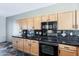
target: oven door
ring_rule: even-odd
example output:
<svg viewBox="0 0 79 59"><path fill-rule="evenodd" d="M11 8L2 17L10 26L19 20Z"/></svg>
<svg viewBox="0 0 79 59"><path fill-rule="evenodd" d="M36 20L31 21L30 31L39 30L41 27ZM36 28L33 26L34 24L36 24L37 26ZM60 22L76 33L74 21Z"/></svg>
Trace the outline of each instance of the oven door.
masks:
<svg viewBox="0 0 79 59"><path fill-rule="evenodd" d="M48 56L57 56L58 54L57 55L58 50L57 46L54 46L46 44L41 43L40 45L40 49L41 55Z"/></svg>

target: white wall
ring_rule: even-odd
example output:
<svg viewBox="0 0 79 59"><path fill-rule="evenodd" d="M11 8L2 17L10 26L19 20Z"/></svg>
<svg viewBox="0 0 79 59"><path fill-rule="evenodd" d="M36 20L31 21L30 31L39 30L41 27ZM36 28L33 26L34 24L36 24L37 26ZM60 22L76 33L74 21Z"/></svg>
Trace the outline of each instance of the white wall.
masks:
<svg viewBox="0 0 79 59"><path fill-rule="evenodd" d="M59 12L62 11L66 11L78 9L78 6L79 4L73 3L62 3L64 4L60 3L62 4L57 4L47 7L35 10L27 12L20 14L8 17L7 18L7 40L10 41L11 41L11 36L14 35L18 35L18 30L16 29L18 29L15 24L16 24L16 20L23 18L31 17L35 16L39 16L49 14L55 13L59 11Z"/></svg>
<svg viewBox="0 0 79 59"><path fill-rule="evenodd" d="M6 41L6 17L2 16L0 16L0 42L2 42Z"/></svg>

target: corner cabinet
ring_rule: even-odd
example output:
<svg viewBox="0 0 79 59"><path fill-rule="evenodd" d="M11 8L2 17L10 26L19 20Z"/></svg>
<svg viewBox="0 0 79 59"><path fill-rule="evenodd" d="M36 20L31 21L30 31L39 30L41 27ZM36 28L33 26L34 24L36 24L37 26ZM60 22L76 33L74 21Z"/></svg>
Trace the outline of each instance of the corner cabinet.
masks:
<svg viewBox="0 0 79 59"><path fill-rule="evenodd" d="M58 30L74 30L75 28L75 11L67 11L69 12L64 12L58 13Z"/></svg>
<svg viewBox="0 0 79 59"><path fill-rule="evenodd" d="M34 17L34 29L37 30L41 30L41 16L38 16Z"/></svg>

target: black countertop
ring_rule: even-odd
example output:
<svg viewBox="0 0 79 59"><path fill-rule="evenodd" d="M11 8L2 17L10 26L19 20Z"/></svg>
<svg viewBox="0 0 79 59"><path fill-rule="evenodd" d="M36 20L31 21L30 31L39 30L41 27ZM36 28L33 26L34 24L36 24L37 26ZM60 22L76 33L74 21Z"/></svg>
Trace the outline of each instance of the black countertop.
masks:
<svg viewBox="0 0 79 59"><path fill-rule="evenodd" d="M34 40L38 40L42 37L27 37L17 36L13 36L11 37L20 38L27 39Z"/></svg>
<svg viewBox="0 0 79 59"><path fill-rule="evenodd" d="M79 43L73 43L72 41L72 43L60 42L56 43L52 42L45 42L41 40L40 41L41 37L33 37L29 38L31 37L28 38L28 37L16 36L11 36L17 38L22 38L26 39L35 40L39 41L39 43L51 45L58 46L58 44L64 44L74 46L79 46Z"/></svg>

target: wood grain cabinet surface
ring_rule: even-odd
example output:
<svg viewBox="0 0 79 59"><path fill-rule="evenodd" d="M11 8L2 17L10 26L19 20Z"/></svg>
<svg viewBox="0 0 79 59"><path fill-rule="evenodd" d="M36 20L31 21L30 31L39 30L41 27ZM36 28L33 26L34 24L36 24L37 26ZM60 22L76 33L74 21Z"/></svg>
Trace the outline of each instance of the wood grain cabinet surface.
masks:
<svg viewBox="0 0 79 59"><path fill-rule="evenodd" d="M13 38L12 41L13 44L12 44L14 48L18 49L18 44L19 38Z"/></svg>
<svg viewBox="0 0 79 59"><path fill-rule="evenodd" d="M79 30L79 11L76 11L76 18L77 16L76 21L76 29Z"/></svg>
<svg viewBox="0 0 79 59"><path fill-rule="evenodd" d="M52 14L50 15L49 16L49 20L47 20L51 22L52 21L57 21L57 14Z"/></svg>
<svg viewBox="0 0 79 59"><path fill-rule="evenodd" d="M70 12L66 12L58 13L58 29L61 30L74 30L75 28L75 11L68 11Z"/></svg>
<svg viewBox="0 0 79 59"><path fill-rule="evenodd" d="M29 28L34 28L34 18L27 18L28 29Z"/></svg>
<svg viewBox="0 0 79 59"><path fill-rule="evenodd" d="M26 53L30 53L30 47L31 49L30 40L28 39L24 39L24 52Z"/></svg>
<svg viewBox="0 0 79 59"><path fill-rule="evenodd" d="M77 47L68 45L60 44L59 45L59 56L77 56Z"/></svg>
<svg viewBox="0 0 79 59"><path fill-rule="evenodd" d="M27 19L25 18L26 19L22 19L22 29L27 29L28 23L27 24Z"/></svg>
<svg viewBox="0 0 79 59"><path fill-rule="evenodd" d="M79 57L79 47L77 47L77 54Z"/></svg>
<svg viewBox="0 0 79 59"><path fill-rule="evenodd" d="M27 19L25 18L26 19L17 20L16 23L18 24L19 28L23 29L27 29Z"/></svg>
<svg viewBox="0 0 79 59"><path fill-rule="evenodd" d="M38 56L39 54L39 42L35 40L31 40L31 54L36 55Z"/></svg>
<svg viewBox="0 0 79 59"><path fill-rule="evenodd" d="M18 50L23 51L24 49L23 48L24 44L24 40L20 38L18 42Z"/></svg>
<svg viewBox="0 0 79 59"><path fill-rule="evenodd" d="M43 16L42 15L41 21L44 22L48 22L49 18L49 16L47 15Z"/></svg>
<svg viewBox="0 0 79 59"><path fill-rule="evenodd" d="M34 29L37 30L41 30L41 16L38 16L34 17Z"/></svg>

